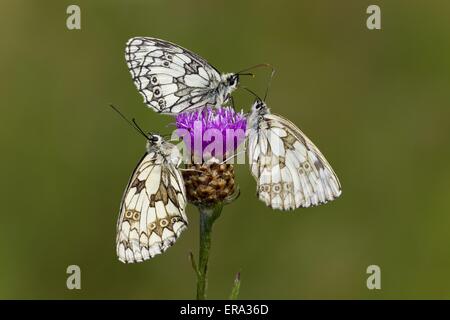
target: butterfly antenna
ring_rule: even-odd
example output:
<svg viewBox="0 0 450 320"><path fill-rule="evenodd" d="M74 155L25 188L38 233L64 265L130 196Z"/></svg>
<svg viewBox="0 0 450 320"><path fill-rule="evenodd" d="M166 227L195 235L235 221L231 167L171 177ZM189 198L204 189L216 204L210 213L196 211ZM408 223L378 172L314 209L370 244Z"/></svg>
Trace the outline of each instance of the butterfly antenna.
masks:
<svg viewBox="0 0 450 320"><path fill-rule="evenodd" d="M261 99L255 92L250 89L246 87L242 87L242 88L254 96L259 100L261 100Z"/></svg>
<svg viewBox="0 0 450 320"><path fill-rule="evenodd" d="M275 73L275 70L272 66L272 71L269 79L268 82L264 97L263 101L265 102L267 98L269 89L271 85L272 80Z"/></svg>
<svg viewBox="0 0 450 320"><path fill-rule="evenodd" d="M126 121L129 125L139 133L141 134L147 139L149 138L135 122L134 117L132 122L117 108L113 105L111 104L110 106L114 111L118 113L120 117Z"/></svg>
<svg viewBox="0 0 450 320"><path fill-rule="evenodd" d="M136 129L143 135L148 139L150 140L150 139L152 135L150 132L150 134L146 134L142 129L137 122L135 118L133 118L132 121L135 126Z"/></svg>
<svg viewBox="0 0 450 320"><path fill-rule="evenodd" d="M269 64L264 63L262 64L258 64L253 66L240 71L235 74L239 75L243 75L244 73L253 69L264 67L268 67L272 69L273 69L273 66ZM245 75L251 75L253 74L245 74Z"/></svg>
<svg viewBox="0 0 450 320"><path fill-rule="evenodd" d="M170 141L170 140L172 137L172 135L170 134L165 134L160 136L164 138L164 140Z"/></svg>
<svg viewBox="0 0 450 320"><path fill-rule="evenodd" d="M243 76L251 76L253 78L256 76L252 73L239 73L236 75Z"/></svg>

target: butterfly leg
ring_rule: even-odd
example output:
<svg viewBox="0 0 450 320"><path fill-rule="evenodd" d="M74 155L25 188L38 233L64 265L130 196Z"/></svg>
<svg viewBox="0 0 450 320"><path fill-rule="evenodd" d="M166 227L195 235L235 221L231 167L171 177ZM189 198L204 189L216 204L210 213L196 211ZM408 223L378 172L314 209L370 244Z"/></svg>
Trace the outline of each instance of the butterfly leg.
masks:
<svg viewBox="0 0 450 320"><path fill-rule="evenodd" d="M234 110L235 110L234 97L232 96L230 96L230 102L231 106L233 109Z"/></svg>
<svg viewBox="0 0 450 320"><path fill-rule="evenodd" d="M218 164L223 164L228 162L230 160L245 152L247 150L242 150L238 152L233 154L233 155L229 157L223 161Z"/></svg>

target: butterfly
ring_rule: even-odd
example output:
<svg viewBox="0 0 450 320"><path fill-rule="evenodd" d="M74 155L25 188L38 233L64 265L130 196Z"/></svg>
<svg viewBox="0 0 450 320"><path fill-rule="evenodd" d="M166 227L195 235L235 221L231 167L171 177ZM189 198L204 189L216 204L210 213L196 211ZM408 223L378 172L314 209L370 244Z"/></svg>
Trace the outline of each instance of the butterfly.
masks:
<svg viewBox="0 0 450 320"><path fill-rule="evenodd" d="M121 201L120 210L117 227L116 249L119 260L126 263L140 262L151 258L165 251L172 246L183 231L187 228L188 220L185 213L186 201L186 192L182 176L178 167L182 160L180 152L176 146L164 140L161 136L153 134L147 136L147 151L132 174Z"/></svg>
<svg viewBox="0 0 450 320"><path fill-rule="evenodd" d="M148 37L133 37L126 44L125 57L135 85L144 98L144 103L157 112L165 114L175 114L209 106L217 107L227 102L232 92L236 89L239 82L239 76L244 73L228 73L222 74L204 59L198 55L180 46L167 41Z"/></svg>
<svg viewBox="0 0 450 320"><path fill-rule="evenodd" d="M274 209L287 210L318 205L336 199L341 193L341 185L336 175L328 162L319 150L297 126L288 120L280 116L272 114L264 101L257 99L248 118L247 143L248 157L251 167L251 171L257 182L257 195L266 205Z"/></svg>

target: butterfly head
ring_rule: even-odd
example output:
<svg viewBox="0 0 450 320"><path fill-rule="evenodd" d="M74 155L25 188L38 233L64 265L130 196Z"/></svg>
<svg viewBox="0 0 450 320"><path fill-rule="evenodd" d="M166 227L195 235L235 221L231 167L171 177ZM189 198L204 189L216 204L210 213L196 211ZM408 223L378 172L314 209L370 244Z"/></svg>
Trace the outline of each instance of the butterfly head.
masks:
<svg viewBox="0 0 450 320"><path fill-rule="evenodd" d="M239 83L239 75L237 74L229 73L231 74L226 74L222 75L222 80L225 85L227 89L228 93L230 93L236 89Z"/></svg>
<svg viewBox="0 0 450 320"><path fill-rule="evenodd" d="M149 133L148 136L148 144L152 146L161 146L162 142L163 144L163 139L161 135Z"/></svg>
<svg viewBox="0 0 450 320"><path fill-rule="evenodd" d="M254 103L252 107L252 113L255 114L261 115L266 113L268 112L268 108L266 103L260 99L258 97Z"/></svg>
<svg viewBox="0 0 450 320"><path fill-rule="evenodd" d="M227 83L229 87L234 88L232 89L236 88L239 82L239 75L237 74L231 74L227 79Z"/></svg>
<svg viewBox="0 0 450 320"><path fill-rule="evenodd" d="M149 133L148 135L147 148L147 152L155 152L161 155L169 162L176 166L180 165L182 158L181 154L178 148L174 145L166 140L167 137L164 135L162 136L157 134Z"/></svg>

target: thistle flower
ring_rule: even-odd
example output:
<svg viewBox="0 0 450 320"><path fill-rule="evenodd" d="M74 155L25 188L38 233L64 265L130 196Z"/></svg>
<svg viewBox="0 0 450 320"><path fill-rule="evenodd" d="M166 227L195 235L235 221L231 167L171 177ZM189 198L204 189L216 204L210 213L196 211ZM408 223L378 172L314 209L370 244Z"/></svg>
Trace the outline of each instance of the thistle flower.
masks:
<svg viewBox="0 0 450 320"><path fill-rule="evenodd" d="M213 158L223 160L233 155L237 148L244 140L247 120L243 112L236 112L232 107L224 107L215 109L208 107L203 110L179 114L176 118L177 133L181 136L183 136L186 146L193 156L193 160L199 160L202 162L207 162ZM186 139L186 133L189 133L188 139ZM192 161L197 164L199 161Z"/></svg>
<svg viewBox="0 0 450 320"><path fill-rule="evenodd" d="M207 277L207 270L211 240L212 226L222 212L223 205L235 200L239 194L234 175L234 168L232 164L226 162L237 154L237 148L244 141L247 121L243 113L238 113L230 107L223 107L218 109L206 108L200 111L179 114L176 118L177 133L184 139L186 149L191 155L185 158L186 169L182 173L186 188L188 201L197 206L200 213L200 242L198 267L191 252L190 259L197 277L197 299L206 299ZM236 280L232 292L232 297L237 297L240 280Z"/></svg>
<svg viewBox="0 0 450 320"><path fill-rule="evenodd" d="M178 135L183 137L190 156L185 157L187 170L183 173L188 199L192 203L199 206L210 206L223 201L234 194L236 190L234 179L234 169L232 165L225 162L236 155L237 148L245 140L246 118L242 112L237 113L231 107L223 107L218 109L206 108L201 111L179 114L176 119L176 123Z"/></svg>

